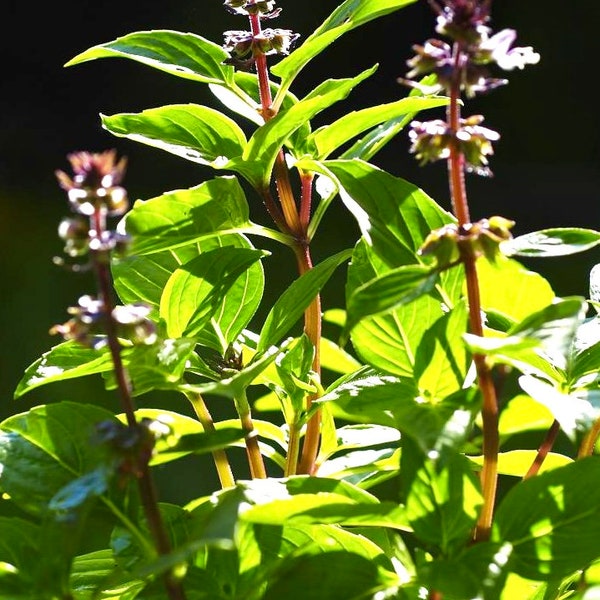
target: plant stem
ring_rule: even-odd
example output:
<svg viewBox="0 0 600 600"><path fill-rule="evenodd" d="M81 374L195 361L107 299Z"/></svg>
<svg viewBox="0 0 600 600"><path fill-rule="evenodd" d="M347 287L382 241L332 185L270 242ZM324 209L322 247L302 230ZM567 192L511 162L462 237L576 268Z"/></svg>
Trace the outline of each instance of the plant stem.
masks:
<svg viewBox="0 0 600 600"><path fill-rule="evenodd" d="M300 437L300 431L295 421L290 427L285 470L284 474L286 477L297 474L297 472L299 451L300 447L299 441Z"/></svg>
<svg viewBox="0 0 600 600"><path fill-rule="evenodd" d="M262 194L270 214L282 231L294 235L296 242L294 247L300 276L313 267L307 237L307 231L310 219L312 176L306 174L302 177L302 194L301 213L299 214L292 188L283 148L278 152L273 169L273 175L285 224L280 223L278 210L268 208L273 204L267 201L269 197L268 191ZM321 412L317 411L308 422L298 472L313 474L320 440ZM266 56L258 51L254 56L258 79L261 113L265 122L277 115L277 109L273 107ZM305 331L315 348L315 358L313 362L313 371L320 375L321 304L319 294L305 312ZM254 37L261 35L261 26L259 14L249 15L252 34ZM311 408L315 395L307 398L307 410ZM252 0L249 4L256 4Z"/></svg>
<svg viewBox="0 0 600 600"><path fill-rule="evenodd" d="M131 380L122 360L120 343L118 338L116 324L112 314L115 307L112 297L112 289L109 265L109 255L105 250L90 252L98 285L98 290L104 313L107 341L113 363L115 376L123 410L130 428L136 427L135 405L133 401ZM157 494L148 464L144 463L141 467L141 473L137 479L140 494L147 522L154 539L157 551L161 556L168 555L171 551L170 543L159 508ZM106 211L104 207L99 207L94 212L91 219L90 237L95 237L101 242L103 233L106 229ZM185 600L185 594L181 583L171 572L167 572L164 577L165 588L170 600Z"/></svg>
<svg viewBox="0 0 600 600"><path fill-rule="evenodd" d="M537 474L554 443L560 430L560 423L555 419L548 431L546 436L539 448L535 459L526 474L524 476L524 480Z"/></svg>
<svg viewBox="0 0 600 600"><path fill-rule="evenodd" d="M208 432L212 432L216 430L212 417L200 393L185 392L185 394L192 406L204 430ZM213 459L216 467L217 472L222 488L234 487L235 481L225 450L219 449L212 452Z"/></svg>
<svg viewBox="0 0 600 600"><path fill-rule="evenodd" d="M596 420L591 429L586 435L583 440L580 446L578 453L578 458L582 458L587 456L591 456L594 452L595 446L600 436L600 419Z"/></svg>
<svg viewBox="0 0 600 600"><path fill-rule="evenodd" d="M246 446L246 450L252 479L258 478L262 479L267 478L267 475L263 459L258 442L257 434L252 421L250 406L246 396L245 390L240 395L236 396L235 403L242 427L247 431L245 440Z"/></svg>
<svg viewBox="0 0 600 600"><path fill-rule="evenodd" d="M482 488L483 503L473 538L477 541L487 540L491 530L497 485L497 467L499 446L498 411L496 392L491 375L491 370L483 355L475 354L473 358L476 367L478 382L483 398L482 410L483 450L484 461L480 476ZM468 225L470 218L464 176L464 167L465 159L457 144L452 144L448 161L449 181L453 211L460 226ZM478 277L476 267L476 257L472 251L467 250L461 253L465 270L471 333L483 337L483 329ZM458 132L460 127L460 84L462 73L461 67L463 56L460 45L455 44L454 50L455 66L455 77L450 93L450 101L447 111L448 124L451 131Z"/></svg>
<svg viewBox="0 0 600 600"><path fill-rule="evenodd" d="M298 473L314 474L320 439L321 413L317 410L307 423L301 459L298 468ZM321 304L320 295L317 294L305 312L305 319L304 329L306 334L315 348L315 355L313 361L312 369L320 378L320 349L322 324L321 315ZM306 244L297 254L299 269L301 275L313 267L309 248ZM311 408L314 400L318 397L318 393L307 396L307 411Z"/></svg>

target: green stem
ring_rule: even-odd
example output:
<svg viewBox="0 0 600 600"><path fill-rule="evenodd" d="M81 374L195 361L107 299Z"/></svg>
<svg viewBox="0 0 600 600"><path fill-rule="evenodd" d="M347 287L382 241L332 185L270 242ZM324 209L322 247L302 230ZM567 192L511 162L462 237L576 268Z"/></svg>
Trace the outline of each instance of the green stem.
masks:
<svg viewBox="0 0 600 600"><path fill-rule="evenodd" d="M245 438L246 449L251 475L253 479L257 478L262 479L267 478L267 475L263 459L258 442L258 437L252 421L250 406L245 391L235 397L235 404L240 420L242 426L246 432L246 440Z"/></svg>
<svg viewBox="0 0 600 600"><path fill-rule="evenodd" d="M286 460L285 473L283 474L287 477L296 474L297 470L300 447L300 429L295 422L290 425L288 445Z"/></svg>
<svg viewBox="0 0 600 600"><path fill-rule="evenodd" d="M200 393L184 392L190 402L204 430L208 432L214 432L216 429L211 415ZM235 481L225 450L219 449L212 452L213 459L216 467L217 472L222 488L234 487Z"/></svg>
<svg viewBox="0 0 600 600"><path fill-rule="evenodd" d="M586 435L583 440L580 446L578 453L578 458L582 458L587 456L591 456L594 452L595 446L600 436L600 419L598 419L593 425L590 431Z"/></svg>

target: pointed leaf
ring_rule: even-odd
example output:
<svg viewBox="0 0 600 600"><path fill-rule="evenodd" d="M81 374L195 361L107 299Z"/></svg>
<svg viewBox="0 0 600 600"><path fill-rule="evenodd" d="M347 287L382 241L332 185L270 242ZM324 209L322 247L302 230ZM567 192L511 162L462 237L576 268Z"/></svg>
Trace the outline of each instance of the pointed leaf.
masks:
<svg viewBox="0 0 600 600"><path fill-rule="evenodd" d="M347 319L342 337L342 341L346 339L348 334L360 320L366 317L391 310L411 302L417 298L432 291L438 279L438 274L427 267L419 265L406 265L388 271L353 290L347 302Z"/></svg>
<svg viewBox="0 0 600 600"><path fill-rule="evenodd" d="M447 98L408 97L392 103L379 105L356 111L351 111L332 123L317 130L310 136L309 141L315 144L318 153L315 157L321 160L325 159L335 150L359 134L388 120L397 119L408 114L412 115L416 112L445 105L449 102Z"/></svg>
<svg viewBox="0 0 600 600"><path fill-rule="evenodd" d="M243 190L236 178L231 176L212 179L188 190L178 190L144 201L137 201L121 223L120 228L133 238L130 250L131 255L141 255L179 247L196 242L207 237L212 237L235 230L242 231L251 231L253 227L249 220L249 208Z"/></svg>
<svg viewBox="0 0 600 600"><path fill-rule="evenodd" d="M226 167L230 160L241 155L246 144L246 139L242 130L233 120L216 110L203 106L191 104L179 104L144 110L140 113L123 113L110 116L102 115L102 126L112 134L156 147L191 161L218 169Z"/></svg>
<svg viewBox="0 0 600 600"><path fill-rule="evenodd" d="M346 0L332 12L329 16L306 40L303 44L292 52L271 69L274 74L282 79L282 91L287 90L295 78L305 65L343 34L372 20L390 13L416 1L417 0Z"/></svg>
<svg viewBox="0 0 600 600"><path fill-rule="evenodd" d="M250 139L244 151L242 158L244 162L260 165L262 170L262 178L259 188L268 188L274 162L279 151L288 137L295 131L304 125L320 112L337 102L346 98L353 88L373 73L376 67L372 67L353 78L337 80L328 80L321 84L307 96L286 110L280 112L257 130ZM234 161L233 168L237 170L239 161Z"/></svg>
<svg viewBox="0 0 600 600"><path fill-rule="evenodd" d="M237 248L229 246L204 252L176 270L167 282L160 300L160 315L166 322L168 336L175 338L184 336L194 337L206 324L211 319L233 284L250 266L268 254L267 252L250 248Z"/></svg>
<svg viewBox="0 0 600 600"><path fill-rule="evenodd" d="M257 351L262 351L274 344L278 343L285 334L293 327L339 265L348 259L351 254L351 250L344 250L326 259L305 273L291 284L275 303L265 320L257 347Z"/></svg>
<svg viewBox="0 0 600 600"><path fill-rule="evenodd" d="M107 349L96 350L85 347L74 341L68 341L55 346L44 354L27 368L16 388L14 395L16 400L37 387L51 383L105 372L113 369L112 359Z"/></svg>
<svg viewBox="0 0 600 600"><path fill-rule="evenodd" d="M217 83L231 80L234 68L223 63L230 56L222 47L198 35L167 30L153 30L131 33L113 41L92 47L69 60L65 66L71 66L102 58L124 58L133 60L176 76L204 83Z"/></svg>
<svg viewBox="0 0 600 600"><path fill-rule="evenodd" d="M510 256L545 257L564 256L586 251L600 244L600 231L582 228L554 228L529 233L501 243L502 252Z"/></svg>

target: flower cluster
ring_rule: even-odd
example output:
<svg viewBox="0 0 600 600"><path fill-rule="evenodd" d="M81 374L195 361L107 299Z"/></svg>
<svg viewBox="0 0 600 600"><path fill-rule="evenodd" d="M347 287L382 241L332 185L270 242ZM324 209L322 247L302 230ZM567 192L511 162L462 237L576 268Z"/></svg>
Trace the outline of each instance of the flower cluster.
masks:
<svg viewBox="0 0 600 600"><path fill-rule="evenodd" d="M231 56L224 62L242 70L249 70L254 63L256 56L277 54L286 56L299 36L290 30L277 28L267 28L258 31L232 30L224 32L224 42L223 47ZM280 15L281 9L274 9L275 1L250 2L242 0L226 0L225 7L231 12L235 14L258 18L259 20L272 19Z"/></svg>
<svg viewBox="0 0 600 600"><path fill-rule="evenodd" d="M481 125L484 118L480 115L475 115L465 119L461 119L459 130L453 131L445 121L438 119L426 122L413 121L411 125L409 136L412 143L410 151L415 154L421 165L441 159L449 158L451 146L455 145L465 158L465 165L467 170L482 175L490 175L487 157L493 154L492 142L497 141L500 137L497 132Z"/></svg>
<svg viewBox="0 0 600 600"><path fill-rule="evenodd" d="M491 0L428 0L437 15L436 32L448 38L449 42L438 39L429 39L422 45L413 46L415 55L406 62L410 70L400 82L413 87L420 88L426 93L441 92L454 97L464 94L468 99L506 84L508 80L493 76L494 67L504 71L522 69L529 64L536 64L541 57L530 47L512 47L517 35L513 29L504 29L494 34L488 25L490 18ZM491 143L500 138L496 132L479 126L482 117L476 116L463 121L458 131L451 132L438 121L427 124L416 122L410 135L413 142L412 151L422 163L447 158L452 144L458 143L461 151L465 154L468 169L482 175L490 175L486 157L492 153ZM416 80L427 75L435 75L435 85L423 88Z"/></svg>
<svg viewBox="0 0 600 600"><path fill-rule="evenodd" d="M103 303L99 300L88 295L84 295L79 300L77 306L68 308L68 313L73 316L66 323L55 325L49 330L51 334L60 334L66 340L74 340L83 345L95 349L100 349L107 345L106 326L106 315ZM126 345L153 344L157 341L156 325L149 319L150 307L144 304L140 303L123 306L117 306L112 310L111 317L116 324L116 333L121 342Z"/></svg>
<svg viewBox="0 0 600 600"><path fill-rule="evenodd" d="M515 222L500 216L494 216L487 219L482 219L478 222L461 225L453 223L431 232L425 240L419 251L420 256L434 256L437 262L437 267L441 269L451 267L463 259L467 252L475 257L486 256L490 261L494 261L501 253L499 244L512 238L510 231Z"/></svg>
<svg viewBox="0 0 600 600"><path fill-rule="evenodd" d="M119 216L124 214L128 206L127 191L120 185L125 171L126 159L116 160L116 152L111 150L100 153L78 152L67 156L74 172L72 177L60 170L56 171L59 184L67 193L74 216L63 219L58 228L59 237L65 242L64 252L71 258L93 253L86 268L108 268L113 251L124 252L129 240L124 234L106 229L105 222L107 216ZM79 300L78 305L67 309L71 317L66 323L53 326L49 333L62 335L65 340L74 340L83 345L96 349L104 347L107 343L107 318L111 319L116 334L123 345L154 344L157 338L155 324L149 319L150 307L143 304L136 304L107 308L103 301L84 294ZM57 263L62 264L62 259L54 259Z"/></svg>

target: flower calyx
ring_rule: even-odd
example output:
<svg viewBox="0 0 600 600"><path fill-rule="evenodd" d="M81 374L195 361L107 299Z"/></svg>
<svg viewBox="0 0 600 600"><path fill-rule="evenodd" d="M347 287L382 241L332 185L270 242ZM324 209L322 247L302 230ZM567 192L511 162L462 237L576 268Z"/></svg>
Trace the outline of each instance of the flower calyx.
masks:
<svg viewBox="0 0 600 600"><path fill-rule="evenodd" d="M436 260L438 269L443 270L451 267L463 261L466 256L470 256L476 259L482 256L493 262L502 254L500 244L512 238L510 230L516 222L500 216L493 216L473 223L468 223L461 225L453 223L432 231L427 237L418 251L419 256L433 256Z"/></svg>
<svg viewBox="0 0 600 600"><path fill-rule="evenodd" d="M459 130L455 131L446 122L440 119L425 122L413 121L409 133L409 138L411 142L410 152L415 154L421 165L449 158L453 145L465 158L465 164L466 170L484 176L491 176L492 173L488 166L488 156L493 154L493 147L492 143L500 139L500 135L495 131L481 125L484 119L482 115L475 115L460 120Z"/></svg>
<svg viewBox="0 0 600 600"><path fill-rule="evenodd" d="M224 43L223 48L230 53L230 58L223 62L247 71L254 63L256 56L277 54L286 56L300 35L286 29L275 29L267 28L255 35L249 31L232 30L224 32Z"/></svg>

